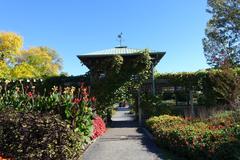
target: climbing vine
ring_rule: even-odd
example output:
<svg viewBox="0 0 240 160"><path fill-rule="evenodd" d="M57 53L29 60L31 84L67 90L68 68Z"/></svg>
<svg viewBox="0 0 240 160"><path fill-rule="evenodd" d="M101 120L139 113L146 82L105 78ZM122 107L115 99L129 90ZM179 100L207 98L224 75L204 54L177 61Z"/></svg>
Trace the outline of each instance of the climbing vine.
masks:
<svg viewBox="0 0 240 160"><path fill-rule="evenodd" d="M175 86L175 87L179 86L184 87L188 90L191 90L200 91L202 97L202 101L204 101L204 105L209 106L214 106L217 100L218 99L222 99L227 100L232 102L235 97L233 96L239 95L236 90L236 92L232 97L226 96L228 95L232 95L232 94L238 86L239 82L240 68L236 68L232 69L229 68L227 71L222 69L213 69L204 71L192 72L173 73L161 74L156 75L156 80L165 80L167 81L169 86Z"/></svg>
<svg viewBox="0 0 240 160"><path fill-rule="evenodd" d="M144 50L136 54L129 56L124 56L118 55L101 58L94 61L84 61L83 63L88 66L91 66L90 71L91 69L91 81L92 85L91 89L91 93L95 95L98 100L98 106L97 110L100 114L104 116L108 115L111 109L112 105L122 99L127 97L131 97L136 89L138 89L149 76L151 72L151 68L152 64L150 55L148 50Z"/></svg>

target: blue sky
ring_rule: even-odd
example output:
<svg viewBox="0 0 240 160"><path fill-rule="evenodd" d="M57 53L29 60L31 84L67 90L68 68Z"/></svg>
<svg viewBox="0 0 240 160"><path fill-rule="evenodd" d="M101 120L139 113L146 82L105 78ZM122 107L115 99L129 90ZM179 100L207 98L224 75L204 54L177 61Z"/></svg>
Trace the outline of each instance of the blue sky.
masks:
<svg viewBox="0 0 240 160"><path fill-rule="evenodd" d="M161 51L166 51L166 54L156 68L160 72L170 72L195 71L209 67L208 66L203 54L202 39L204 36L204 30L210 15L206 14L207 0L117 0L40 0L36 1L30 0L1 0L0 7L0 31L10 31L18 33L24 37L24 48L36 46L47 46L56 50L64 60L64 67L63 71L67 72L71 75L77 75L84 74L87 69L81 65L76 55L114 47L118 45L116 38L118 33L123 32L124 36L124 44L131 48L148 48Z"/></svg>

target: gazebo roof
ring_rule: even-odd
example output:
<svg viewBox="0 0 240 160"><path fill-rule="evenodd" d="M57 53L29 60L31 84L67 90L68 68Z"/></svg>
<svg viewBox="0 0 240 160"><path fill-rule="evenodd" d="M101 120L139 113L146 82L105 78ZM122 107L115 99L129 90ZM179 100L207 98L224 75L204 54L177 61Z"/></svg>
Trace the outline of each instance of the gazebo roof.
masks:
<svg viewBox="0 0 240 160"><path fill-rule="evenodd" d="M88 53L79 55L77 56L80 60L83 56L85 58L90 57L88 58L93 57L101 57L117 55L128 56L128 55L130 56L136 54L140 54L138 53L142 51L145 49L140 49L128 48L125 46L121 46L119 47L118 47L102 50ZM163 56L165 53L166 52L162 52L151 50L149 50L149 53L152 54L158 54Z"/></svg>
<svg viewBox="0 0 240 160"><path fill-rule="evenodd" d="M142 53L140 52L145 50L143 49L138 49L128 48L125 46L119 46L121 47L117 47L103 50L87 53L85 54L77 55L77 56L83 64L85 64L89 69L91 66L91 64L87 63L83 63L91 61L92 62L97 60L98 59L106 58L107 57L117 55L121 55L122 57L129 58L137 56ZM161 52L152 50L149 50L149 53L152 58L152 60L154 63L155 66L161 59L165 54L165 52Z"/></svg>

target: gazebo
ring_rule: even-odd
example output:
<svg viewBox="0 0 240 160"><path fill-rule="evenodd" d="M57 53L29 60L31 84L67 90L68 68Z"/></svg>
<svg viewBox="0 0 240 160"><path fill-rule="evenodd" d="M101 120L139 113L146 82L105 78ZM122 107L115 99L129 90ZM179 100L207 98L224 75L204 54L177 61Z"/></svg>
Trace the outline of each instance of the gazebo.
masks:
<svg viewBox="0 0 240 160"><path fill-rule="evenodd" d="M112 57L118 55L122 56L124 60L125 59L132 58L139 56L144 49L137 49L129 48L126 46L118 46L118 47L102 50L89 53L83 54L77 56L83 64L87 66L90 71L90 85L91 83L92 75L91 73L92 69L92 65L98 63L98 62L103 60L106 58ZM165 52L156 51L152 50L148 50L152 62L151 73L152 93L154 96L155 94L155 87L154 72L154 68L159 62L165 54ZM138 91L138 98L137 102L138 106L138 111L139 123L141 126L142 120L142 111L140 107L140 91ZM104 77L104 71L100 68L97 70L99 71L99 75L96 76L101 77L101 75L102 73Z"/></svg>
<svg viewBox="0 0 240 160"><path fill-rule="evenodd" d="M83 64L85 64L90 71L90 76L91 74L91 69L92 69L91 65L95 63L104 59L105 58L117 55L121 55L124 58L133 58L141 54L140 52L144 50L145 49L137 49L129 48L126 46L119 46L117 47L103 50L87 53L85 54L81 54L77 56ZM151 57L152 63L152 79L152 90L153 94L155 94L155 90L154 73L154 68L159 62L165 54L165 52L162 52L153 50L149 50L149 53ZM100 67L99 70L100 71L101 71ZM101 76L100 74L99 76Z"/></svg>

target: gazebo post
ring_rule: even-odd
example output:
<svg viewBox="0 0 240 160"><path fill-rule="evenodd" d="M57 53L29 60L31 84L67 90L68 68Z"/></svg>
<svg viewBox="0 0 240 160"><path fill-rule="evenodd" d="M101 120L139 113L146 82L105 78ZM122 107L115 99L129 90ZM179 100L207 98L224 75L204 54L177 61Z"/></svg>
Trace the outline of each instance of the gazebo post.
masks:
<svg viewBox="0 0 240 160"><path fill-rule="evenodd" d="M137 99L138 113L138 118L139 126L143 125L142 124L142 109L140 105L140 87L137 91Z"/></svg>
<svg viewBox="0 0 240 160"><path fill-rule="evenodd" d="M191 116L195 117L194 116L194 110L193 97L193 90L192 88L189 92L190 105L191 109Z"/></svg>
<svg viewBox="0 0 240 160"><path fill-rule="evenodd" d="M152 62L152 68L151 66L152 72L152 93L154 97L155 95L155 83L154 70L154 62Z"/></svg>

